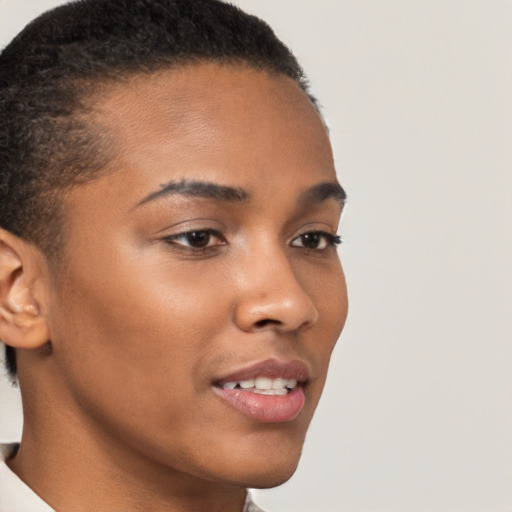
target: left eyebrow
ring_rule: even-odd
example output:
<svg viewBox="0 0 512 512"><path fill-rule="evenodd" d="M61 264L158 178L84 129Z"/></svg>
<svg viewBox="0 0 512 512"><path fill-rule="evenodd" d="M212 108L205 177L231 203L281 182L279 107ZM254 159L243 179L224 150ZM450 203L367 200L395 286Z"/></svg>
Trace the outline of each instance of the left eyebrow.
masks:
<svg viewBox="0 0 512 512"><path fill-rule="evenodd" d="M333 199L343 208L347 196L345 191L338 182L323 182L310 188L302 194L299 200L300 206L306 207L316 203L320 203L329 199Z"/></svg>

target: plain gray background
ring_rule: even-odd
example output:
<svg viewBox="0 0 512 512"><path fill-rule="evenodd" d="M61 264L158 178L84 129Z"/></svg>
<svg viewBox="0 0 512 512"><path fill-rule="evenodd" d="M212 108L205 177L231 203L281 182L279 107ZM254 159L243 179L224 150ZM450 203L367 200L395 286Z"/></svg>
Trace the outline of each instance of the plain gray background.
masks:
<svg viewBox="0 0 512 512"><path fill-rule="evenodd" d="M301 465L291 481L278 489L256 492L259 505L271 512L510 512L512 508L512 111L512 3L508 0L240 0L236 3L267 20L298 55L324 108L331 132L340 178L350 197L341 231L344 238L341 254L348 280L351 303L348 323L335 352L327 387L308 436ZM57 0L0 0L0 44L5 44L29 20L48 7L62 3ZM19 436L20 412L17 393L0 384L0 440Z"/></svg>

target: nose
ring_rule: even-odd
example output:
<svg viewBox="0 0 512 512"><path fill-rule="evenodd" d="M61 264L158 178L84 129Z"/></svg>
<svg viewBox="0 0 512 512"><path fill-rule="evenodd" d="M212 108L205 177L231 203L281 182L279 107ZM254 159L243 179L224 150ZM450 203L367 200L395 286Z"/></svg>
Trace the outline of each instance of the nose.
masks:
<svg viewBox="0 0 512 512"><path fill-rule="evenodd" d="M259 254L246 263L243 273L239 280L238 296L234 311L234 320L238 327L245 332L254 332L266 330L290 331L307 329L317 322L319 314L309 294L305 291L285 254L280 251L265 255Z"/></svg>

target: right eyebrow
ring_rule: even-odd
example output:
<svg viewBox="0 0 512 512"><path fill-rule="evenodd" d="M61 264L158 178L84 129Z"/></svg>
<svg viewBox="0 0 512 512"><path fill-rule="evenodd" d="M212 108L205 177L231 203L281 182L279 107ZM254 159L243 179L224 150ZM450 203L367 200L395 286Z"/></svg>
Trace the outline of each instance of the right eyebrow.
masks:
<svg viewBox="0 0 512 512"><path fill-rule="evenodd" d="M178 181L174 181L161 185L160 189L149 194L136 205L140 206L161 197L178 194L186 196L207 198L230 202L246 202L249 198L249 193L245 190L241 188L221 185L215 183L192 180L182 180Z"/></svg>

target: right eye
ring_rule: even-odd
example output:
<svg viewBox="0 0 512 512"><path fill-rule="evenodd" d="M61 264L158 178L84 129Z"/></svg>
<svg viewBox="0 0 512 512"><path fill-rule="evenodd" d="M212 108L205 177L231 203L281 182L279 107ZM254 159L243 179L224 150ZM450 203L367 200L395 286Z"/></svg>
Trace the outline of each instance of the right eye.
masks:
<svg viewBox="0 0 512 512"><path fill-rule="evenodd" d="M181 246L191 250L199 250L206 249L217 246L226 245L227 242L220 232L210 229L205 229L203 230L196 230L180 233L166 237L163 240L168 244Z"/></svg>

